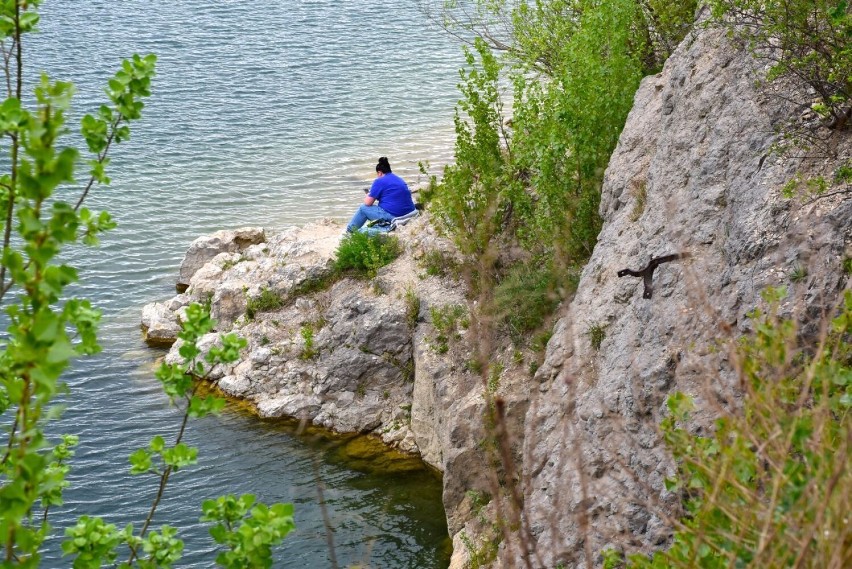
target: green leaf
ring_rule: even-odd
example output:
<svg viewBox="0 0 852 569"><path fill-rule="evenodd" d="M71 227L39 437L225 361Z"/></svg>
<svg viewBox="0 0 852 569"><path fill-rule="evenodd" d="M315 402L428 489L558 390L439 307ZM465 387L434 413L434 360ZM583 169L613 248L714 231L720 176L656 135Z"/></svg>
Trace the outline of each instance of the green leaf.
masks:
<svg viewBox="0 0 852 569"><path fill-rule="evenodd" d="M128 457L131 464L131 474L142 474L151 471L153 467L151 452L145 449L138 449Z"/></svg>
<svg viewBox="0 0 852 569"><path fill-rule="evenodd" d="M165 446L165 441L162 436L156 435L158 436L153 437L149 445L150 450L156 453L160 453L164 450Z"/></svg>

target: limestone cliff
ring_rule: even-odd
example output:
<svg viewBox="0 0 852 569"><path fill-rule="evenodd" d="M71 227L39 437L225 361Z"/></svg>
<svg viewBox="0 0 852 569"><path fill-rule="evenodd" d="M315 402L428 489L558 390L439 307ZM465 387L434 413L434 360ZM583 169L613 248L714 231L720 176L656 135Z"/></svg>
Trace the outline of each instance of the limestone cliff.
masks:
<svg viewBox="0 0 852 569"><path fill-rule="evenodd" d="M646 78L637 92L634 105L606 173L600 210L605 222L592 257L583 272L577 294L558 323L547 350L545 363L536 375L534 393L524 429L524 514L531 528L537 554L536 567L583 566L588 555L596 565L605 545L633 552L666 546L672 533L660 512L677 513L677 500L663 489L663 480L672 470L658 430L666 396L677 389L696 396L699 406L714 396L724 405L733 405L726 356L713 349L713 341L728 330L734 335L747 332L752 325L746 313L759 305L762 288L786 284L790 292L783 309L804 321L813 322L830 309L849 280L841 265L852 253L852 200L847 193L804 205L781 197L779 188L800 169L812 167L797 158L770 153L780 124L804 111L755 86L760 65L716 31L703 30L685 40L658 75ZM652 298L643 298L642 279L616 276L621 268L642 268L654 257L686 251L692 257L660 265L654 273ZM837 164L849 159L852 136L835 133ZM507 566L518 566L518 549L504 544L501 558ZM700 415L695 429L707 422ZM801 278L790 279L795 267Z"/></svg>

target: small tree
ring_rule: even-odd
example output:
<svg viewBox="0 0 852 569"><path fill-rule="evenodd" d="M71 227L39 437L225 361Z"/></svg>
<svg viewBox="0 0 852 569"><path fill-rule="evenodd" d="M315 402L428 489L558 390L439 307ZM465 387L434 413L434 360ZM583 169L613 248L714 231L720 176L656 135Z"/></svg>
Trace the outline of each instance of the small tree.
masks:
<svg viewBox="0 0 852 569"><path fill-rule="evenodd" d="M790 80L810 90L814 95L806 95L798 102L810 106L832 128L839 130L849 126L852 115L852 5L846 0L710 0L710 4L715 22L727 27L732 35L745 41L755 56L770 63L766 78L770 82L780 79Z"/></svg>
<svg viewBox="0 0 852 569"><path fill-rule="evenodd" d="M772 307L768 315L754 311L755 333L739 342L732 356L744 392L742 408L722 411L711 436L698 436L686 428L695 400L679 392L667 400L671 415L662 422L663 436L677 463L677 474L667 481L668 489L683 495L687 514L677 522L672 546L650 558L639 554L628 557L627 568L809 567L839 569L848 565L852 549L852 528L848 520L852 504L852 415L852 353L850 339L852 332L852 292L847 291L840 311L819 343L803 343L793 322L779 319L774 312L786 292L772 289L763 295ZM606 568L623 566L620 555L608 551Z"/></svg>
<svg viewBox="0 0 852 569"><path fill-rule="evenodd" d="M433 201L433 208L441 224L453 238L463 253L481 257L488 251L491 239L500 231L502 218L508 206L506 195L511 185L510 141L505 130L505 120L499 82L501 65L483 40L477 39L475 43L475 53L466 47L465 52L468 68L460 71L462 82L458 85L463 97L455 113L455 128L457 137L455 145L455 163L445 169L443 181Z"/></svg>
<svg viewBox="0 0 852 569"><path fill-rule="evenodd" d="M106 171L110 149L130 137L129 123L139 119L150 90L156 58L152 55L127 59L106 87L107 103L83 118L79 129L88 146L85 153L61 143L70 130L65 119L74 90L72 84L40 76L32 109L23 104L24 35L36 29L40 0L1 0L0 5L0 40L7 91L0 108L0 132L3 136L6 173L0 175L3 247L0 263L0 302L5 305L6 329L0 341L0 415L7 437L0 450L0 559L3 566L37 567L43 542L50 535L49 512L60 504L76 436L66 434L57 444L46 440L44 425L56 411L51 402L62 387L61 376L73 358L97 353L96 329L100 315L87 300L65 297L66 287L78 278L76 269L57 260L64 247L76 242L95 246L99 234L115 226L107 212L95 213L82 206L92 188L110 183ZM180 350L182 365L165 365L157 372L169 398L185 412L173 446L160 436L131 456L132 474L153 473L159 482L155 500L138 533L129 525L121 531L99 518L82 517L68 532L62 551L75 557L73 567L96 567L118 560L120 544L129 547L122 567L170 567L180 556L183 545L170 526L148 531L170 475L195 462L197 451L181 442L188 419L219 411L224 402L216 398L196 396L193 378L204 377L214 364L235 360L244 342L230 335L202 357L196 341L213 328L208 312L198 305L188 309ZM269 548L293 528L292 506L252 507L253 497L224 497L220 505L205 506L205 519L219 523L211 531L215 540L227 548L217 561L229 567L270 566ZM85 183L75 187L75 172L83 156L88 167Z"/></svg>

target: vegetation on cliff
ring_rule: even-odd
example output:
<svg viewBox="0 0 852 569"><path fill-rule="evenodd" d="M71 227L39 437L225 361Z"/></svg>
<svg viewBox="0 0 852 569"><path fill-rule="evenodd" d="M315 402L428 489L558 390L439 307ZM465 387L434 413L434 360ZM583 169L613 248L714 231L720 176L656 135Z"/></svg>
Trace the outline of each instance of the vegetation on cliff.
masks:
<svg viewBox="0 0 852 569"><path fill-rule="evenodd" d="M444 2L434 16L466 44L468 67L461 71L461 99L456 114L456 161L433 187L432 207L440 224L469 258L467 270L477 301L472 317L476 336L487 351L493 342L481 340L502 326L521 343L533 337L523 333L547 325L547 314L565 294L566 275L587 261L601 227L598 209L604 170L614 149L641 77L656 71L693 24L697 3L614 0L519 1ZM673 548L650 559L635 555L628 563L630 567L843 566L849 555L849 396L849 297L830 325L831 331L814 343L804 341L793 323L768 316L736 352L735 366L744 387L742 407L715 409L722 416L713 435L700 438L685 427L691 401L681 394L671 398L671 415L661 429L681 469L669 484L684 496L686 516L668 521L677 528ZM787 187L789 195L800 186L819 196L849 193L850 167L835 151L849 133L852 26L852 10L846 0L789 0L776 2L712 0L701 25L727 29L730 38L744 42L754 57L769 62L760 79L772 96L797 96L795 113L781 128L779 150L793 150L813 163L833 165L831 175L797 175ZM518 566L534 566L534 542L518 513L521 508L512 476L518 467L497 440L494 460L504 485L493 490L511 506L494 525L494 537L519 542ZM488 543L488 556L466 535L471 558L485 566L497 555L497 547ZM490 353L480 353L477 366L487 387ZM612 552L606 558L611 567L623 562ZM485 420L498 421L499 412Z"/></svg>
<svg viewBox="0 0 852 569"><path fill-rule="evenodd" d="M712 0L709 4L712 11L708 24L725 27L731 38L744 44L753 56L767 65L762 81L774 88L770 90L773 95L795 103L798 109L781 128L777 152L806 156L801 171L791 178L784 190L786 197L802 197L811 201L827 195L848 194L852 175L852 158L838 156L838 142L852 126L852 8L847 0L791 0L767 2L756 0ZM826 163L834 165L824 172Z"/></svg>
<svg viewBox="0 0 852 569"><path fill-rule="evenodd" d="M743 393L741 408L734 410L715 405L714 412L719 415L714 433L702 437L689 428L689 415L696 407L695 399L679 392L668 399L670 414L662 423L662 434L678 465L677 473L667 481L667 489L682 494L687 515L672 522L676 529L672 546L652 556L631 555L624 566L631 568L804 567L839 568L848 565L852 532L848 519L852 506L852 455L849 448L852 423L852 294L847 291L839 313L821 336L811 341L802 338L793 321L779 318L776 310L788 291L770 289L763 294L770 307L767 315L756 310L752 315L758 325L755 333L732 346L733 361ZM623 567L621 555L609 550L605 567Z"/></svg>
<svg viewBox="0 0 852 569"><path fill-rule="evenodd" d="M487 290L513 286L508 265L517 262L536 271L550 286L529 288L530 304L551 306L567 292L561 284L590 256L602 223L598 211L603 173L620 134L642 75L656 71L691 26L696 2L672 3L629 0L560 0L548 2L476 2L444 4L441 20L449 29L475 35L466 49L468 68L461 70L461 99L455 116L456 134L455 163L447 167L442 180L433 191L432 208L440 225L452 236L462 252L476 259L477 290ZM506 323L516 332L524 333L542 326L545 314L537 310L538 317L525 319L520 331L517 323ZM507 264L498 251L518 247L525 253ZM509 56L501 60L495 52L502 50ZM494 25L500 24L501 36L495 36Z"/></svg>

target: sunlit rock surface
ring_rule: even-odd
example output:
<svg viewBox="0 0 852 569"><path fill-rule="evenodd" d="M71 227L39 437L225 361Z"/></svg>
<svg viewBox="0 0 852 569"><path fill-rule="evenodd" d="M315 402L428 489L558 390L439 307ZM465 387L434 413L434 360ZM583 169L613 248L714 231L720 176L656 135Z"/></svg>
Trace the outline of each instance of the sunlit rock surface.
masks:
<svg viewBox="0 0 852 569"><path fill-rule="evenodd" d="M674 472L658 431L667 395L678 389L694 396L705 406L736 404L736 391L725 353L713 347L716 337L746 333L753 327L747 314L760 304L760 291L771 286L787 286L790 292L781 310L812 324L830 310L848 281L842 270L843 257L852 254L852 199L838 195L803 206L781 197L781 186L806 164L793 157L782 158L771 153L777 125L803 111L755 87L759 64L729 43L722 33L703 30L683 42L658 75L645 78L606 173L600 210L605 223L567 315L558 322L547 350L546 361L535 377L535 392L525 424L524 511L543 566L584 567L587 551L596 566L605 545L630 552L666 547L673 532L660 513L677 513L678 498L664 491L663 480ZM653 274L653 298L644 299L642 279L616 276L621 268L641 269L655 256L688 251L692 258L660 265ZM838 164L851 156L849 131L838 139ZM807 270L806 278L793 283L789 275L796 266ZM707 428L713 417L699 414L693 428ZM503 560L519 558L519 548L503 547ZM599 349L592 347L591 330L603 331Z"/></svg>

